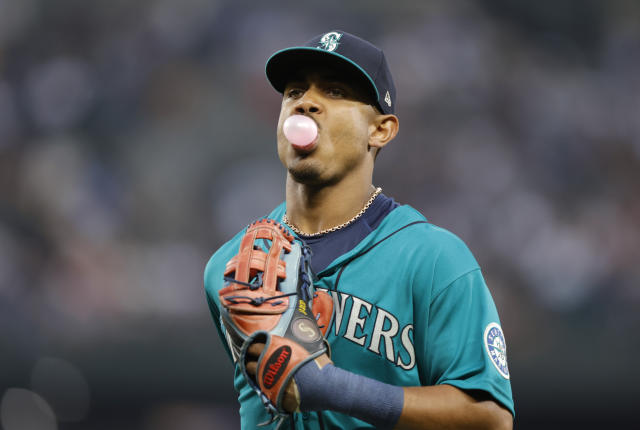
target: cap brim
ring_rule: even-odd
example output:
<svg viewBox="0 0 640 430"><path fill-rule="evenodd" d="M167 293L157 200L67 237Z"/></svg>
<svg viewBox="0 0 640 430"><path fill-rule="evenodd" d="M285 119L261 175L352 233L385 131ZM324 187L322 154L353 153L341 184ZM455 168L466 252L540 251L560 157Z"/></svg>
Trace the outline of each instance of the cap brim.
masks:
<svg viewBox="0 0 640 430"><path fill-rule="evenodd" d="M354 75L362 77L373 98L373 100L377 105L379 98L379 94L376 86L373 80L365 70L349 59L337 53L311 47L292 47L275 52L267 61L266 66L266 74L267 78L276 91L283 93L287 84L295 77L295 73L303 66L309 64L327 64L344 68L343 70L352 72Z"/></svg>

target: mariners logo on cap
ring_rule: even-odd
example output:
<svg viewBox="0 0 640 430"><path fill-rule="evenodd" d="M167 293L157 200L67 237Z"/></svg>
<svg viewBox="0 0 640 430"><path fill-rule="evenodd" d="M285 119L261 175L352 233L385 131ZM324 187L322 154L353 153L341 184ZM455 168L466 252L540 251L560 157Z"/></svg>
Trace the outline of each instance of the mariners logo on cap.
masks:
<svg viewBox="0 0 640 430"><path fill-rule="evenodd" d="M506 345L505 339L500 325L494 322L489 324L484 331L484 341L487 353L493 364L501 375L508 380L510 376L507 364Z"/></svg>
<svg viewBox="0 0 640 430"><path fill-rule="evenodd" d="M329 32L322 36L319 43L318 48L323 49L329 52L336 50L339 44L339 41L343 34L336 32Z"/></svg>

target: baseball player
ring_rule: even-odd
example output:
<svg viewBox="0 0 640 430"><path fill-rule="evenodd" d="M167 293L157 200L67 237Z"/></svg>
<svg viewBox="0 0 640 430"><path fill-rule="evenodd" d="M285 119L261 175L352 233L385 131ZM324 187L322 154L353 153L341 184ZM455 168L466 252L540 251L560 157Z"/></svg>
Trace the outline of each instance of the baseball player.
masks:
<svg viewBox="0 0 640 430"><path fill-rule="evenodd" d="M505 340L496 308L476 260L462 241L453 234L428 222L423 215L408 205L399 204L372 184L374 163L379 151L396 137L399 127L394 83L383 52L370 43L343 31L331 31L313 38L303 45L278 51L267 60L266 73L270 84L283 95L277 130L277 153L286 170L286 200L265 217L276 222L289 240L300 241L309 248L314 288L331 298L334 316L322 327L329 348L320 350L311 360L296 367L277 400L288 414L282 428L331 429L395 428L400 429L512 429L514 411L506 355ZM236 305L238 294L221 304L222 291L229 286L230 266L239 267L241 242L256 226L241 231L215 253L206 267L204 281L208 303L224 346L236 365L234 385L238 395L242 428L253 429L271 421L258 379L273 382L289 358L279 348L280 356L271 355L269 370L259 371L268 342L266 336L235 349L229 335L228 307ZM234 281L253 291L252 283ZM280 423L273 422L262 428L273 428Z"/></svg>

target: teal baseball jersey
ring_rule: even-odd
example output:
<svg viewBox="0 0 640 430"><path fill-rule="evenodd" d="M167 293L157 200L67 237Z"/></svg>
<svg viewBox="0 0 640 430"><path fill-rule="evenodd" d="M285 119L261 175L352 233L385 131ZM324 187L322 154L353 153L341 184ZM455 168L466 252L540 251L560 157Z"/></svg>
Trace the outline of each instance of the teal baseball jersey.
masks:
<svg viewBox="0 0 640 430"><path fill-rule="evenodd" d="M419 212L406 204L391 210L377 226L354 247L336 258L316 274L315 287L330 292L334 302L334 318L326 335L331 347L331 357L337 367L387 383L400 386L424 386L447 384L466 390L482 390L515 414L506 358L506 344L496 308L478 265L468 248L457 236L428 222ZM223 344L229 353L219 315L218 290L223 286L223 272L226 262L238 252L239 242L245 232L240 232L215 253L206 267L204 281L207 300ZM283 428L314 429L362 429L374 427L360 420L332 411L311 412L292 415L293 423L284 423ZM270 418L263 406L236 366L234 385L237 392L243 429L253 429ZM284 203L267 216L280 222L285 212Z"/></svg>

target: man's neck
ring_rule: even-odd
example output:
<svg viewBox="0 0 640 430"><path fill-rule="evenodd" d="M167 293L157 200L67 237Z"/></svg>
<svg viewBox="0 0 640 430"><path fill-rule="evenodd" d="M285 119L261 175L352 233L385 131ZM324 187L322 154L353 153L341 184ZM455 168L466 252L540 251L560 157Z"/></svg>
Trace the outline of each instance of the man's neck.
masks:
<svg viewBox="0 0 640 430"><path fill-rule="evenodd" d="M295 182L289 174L287 178L286 192L287 210L287 216L290 222L303 232L310 234L334 227L349 221L361 211L376 189L369 181L363 181L359 178L347 179L335 184L323 186L311 186Z"/></svg>

